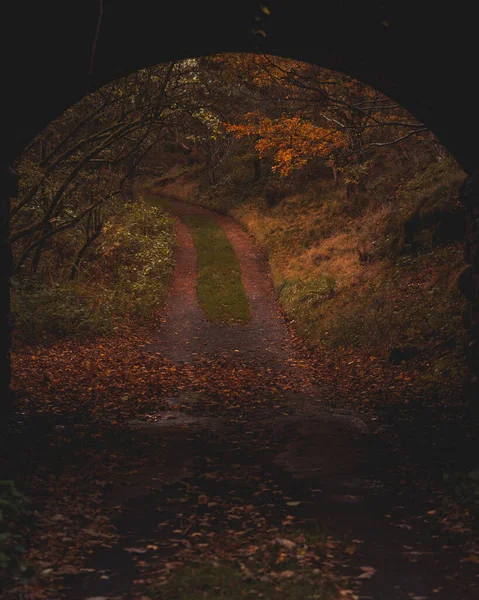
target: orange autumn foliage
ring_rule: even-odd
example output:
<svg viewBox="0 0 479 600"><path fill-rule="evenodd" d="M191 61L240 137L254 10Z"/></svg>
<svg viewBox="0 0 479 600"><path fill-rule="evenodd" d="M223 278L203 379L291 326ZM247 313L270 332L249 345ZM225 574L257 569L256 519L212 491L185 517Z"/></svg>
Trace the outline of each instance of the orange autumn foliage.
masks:
<svg viewBox="0 0 479 600"><path fill-rule="evenodd" d="M328 160L334 151L343 147L348 143L346 137L340 132L318 126L300 117L283 117L276 119L265 117L257 113L249 113L245 115L246 122L242 124L225 124L225 129L239 138L250 136L256 138L255 148L261 158L272 155L273 159L272 170L278 172L283 176L287 176L304 165L313 158L319 157Z"/></svg>

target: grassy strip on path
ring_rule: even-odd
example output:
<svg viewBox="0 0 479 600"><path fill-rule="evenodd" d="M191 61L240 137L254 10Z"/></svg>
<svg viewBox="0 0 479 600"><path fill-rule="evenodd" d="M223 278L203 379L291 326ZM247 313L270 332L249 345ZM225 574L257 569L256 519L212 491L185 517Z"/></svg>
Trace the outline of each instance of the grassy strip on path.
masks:
<svg viewBox="0 0 479 600"><path fill-rule="evenodd" d="M213 322L248 322L251 317L247 297L243 286L240 266L235 251L224 230L211 218L207 215L189 215L182 217L189 229L197 252L198 278L197 287L198 302L207 319Z"/></svg>
<svg viewBox="0 0 479 600"><path fill-rule="evenodd" d="M191 234L197 253L197 265L198 271L197 292L198 302L207 319L216 323L228 322L247 323L251 318L247 297L244 289L239 262L234 249L225 232L208 214L197 214L187 215L177 212L173 204L166 198L155 195L146 195L147 200L154 205L163 207L179 217L187 226Z"/></svg>

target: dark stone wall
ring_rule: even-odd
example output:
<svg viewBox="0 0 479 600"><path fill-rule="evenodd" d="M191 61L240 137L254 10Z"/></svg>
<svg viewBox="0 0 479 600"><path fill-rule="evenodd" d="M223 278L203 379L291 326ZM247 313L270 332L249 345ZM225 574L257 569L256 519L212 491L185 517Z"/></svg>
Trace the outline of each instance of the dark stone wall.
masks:
<svg viewBox="0 0 479 600"><path fill-rule="evenodd" d="M12 267L12 256L9 242L10 228L10 198L15 197L17 193L18 178L14 170L4 165L0 165L0 425L10 415L12 407L12 397L10 391L10 357L11 335L10 302L10 282Z"/></svg>
<svg viewBox="0 0 479 600"><path fill-rule="evenodd" d="M462 272L458 279L458 287L468 301L463 320L466 331L466 357L468 369L467 394L469 400L474 404L479 403L479 171L477 171L464 182L461 191L461 198L466 210L466 226L465 259L467 265Z"/></svg>
<svg viewBox="0 0 479 600"><path fill-rule="evenodd" d="M264 3L257 0L185 0L181 2L161 2L149 0L48 0L44 2L17 0L2 3L0 46L1 78L3 91L0 118L0 163L11 164L29 141L52 120L89 92L113 80L150 65L177 59L222 52L260 52L295 58L343 72L375 87L401 104L429 128L469 174L479 168L476 146L479 133L475 72L477 65L477 26L469 3L458 0L454 3L371 0L331 0L324 2L273 0Z"/></svg>

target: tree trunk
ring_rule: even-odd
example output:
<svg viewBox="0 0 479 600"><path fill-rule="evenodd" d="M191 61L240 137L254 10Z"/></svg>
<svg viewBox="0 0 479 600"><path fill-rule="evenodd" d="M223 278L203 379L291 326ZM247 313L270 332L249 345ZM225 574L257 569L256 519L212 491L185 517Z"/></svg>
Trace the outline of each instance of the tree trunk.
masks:
<svg viewBox="0 0 479 600"><path fill-rule="evenodd" d="M71 270L70 276L70 280L74 280L78 272L78 269L83 258L88 249L94 241L98 238L101 233L101 229L96 231L90 236L88 236L83 245L80 249L76 257Z"/></svg>
<svg viewBox="0 0 479 600"><path fill-rule="evenodd" d="M32 260L32 269L33 273L37 273L42 253L46 243L46 239L43 242L39 244L34 253ZM40 237L42 238L50 233L52 229L52 224L48 221L45 225L43 229Z"/></svg>
<svg viewBox="0 0 479 600"><path fill-rule="evenodd" d="M72 266L70 276L70 280L74 280L77 274L79 266L86 252L93 242L98 238L102 231L103 225L101 218L101 211L102 203L99 206L88 213L85 233L86 238L84 243L80 249ZM93 202L93 196L91 193L90 198L91 202Z"/></svg>
<svg viewBox="0 0 479 600"><path fill-rule="evenodd" d="M345 196L346 198L350 198L354 197L357 191L357 186L355 183L351 182L347 182L344 189L345 191Z"/></svg>
<svg viewBox="0 0 479 600"><path fill-rule="evenodd" d="M261 163L261 159L257 156L254 160L254 181L258 181L261 178L262 174Z"/></svg>

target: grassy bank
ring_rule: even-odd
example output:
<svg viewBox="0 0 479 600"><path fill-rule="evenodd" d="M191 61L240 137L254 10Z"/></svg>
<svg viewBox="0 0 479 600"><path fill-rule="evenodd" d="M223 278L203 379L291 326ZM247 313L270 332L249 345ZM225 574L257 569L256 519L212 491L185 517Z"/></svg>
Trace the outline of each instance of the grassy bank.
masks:
<svg viewBox="0 0 479 600"><path fill-rule="evenodd" d="M29 273L15 278L12 283L12 308L16 340L31 339L41 340L65 335L92 335L109 331L125 318L147 320L155 318L165 301L173 265L174 223L170 216L160 207L154 207L140 199L133 204L126 205L115 214L104 228L102 234L89 250L81 264L76 278L72 280L68 268L62 270L55 246L45 252L46 271L35 275ZM55 273L55 277L47 276L45 272Z"/></svg>
<svg viewBox="0 0 479 600"><path fill-rule="evenodd" d="M213 189L203 188L196 200L203 205L217 208L221 197L225 198L222 210L228 210L267 251L277 293L285 312L300 335L309 345L327 348L351 348L400 363L415 356L427 366L429 377L440 379L463 369L463 334L461 316L465 303L457 289L456 280L463 267L464 214L458 199L458 189L465 176L452 159L432 156L418 145L409 148L406 157L404 150L392 149L378 158L364 187L347 194L344 184L310 167L288 179L269 174L255 182L241 170L227 177Z"/></svg>
<svg viewBox="0 0 479 600"><path fill-rule="evenodd" d="M415 232L409 233L421 202L424 210L437 210L436 203L443 202L445 214L449 206L454 206L460 177L456 181L445 167L440 180L452 179L450 186L444 187L443 198L433 198L437 189L431 184L432 174L427 171L412 179L396 197L387 202L355 207L362 199L335 198L340 193L330 181L316 187L316 195L300 194L289 196L271 208L263 198L253 198L234 209L233 214L267 249L277 291L282 304L302 336L311 343L335 347L347 346L366 347L378 352L386 353L396 346L411 344L424 346L434 339L452 344L460 328L461 298L454 283L464 263L460 241L436 238L438 225L418 222Z"/></svg>

